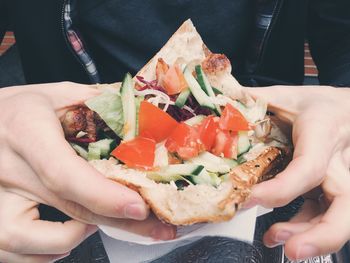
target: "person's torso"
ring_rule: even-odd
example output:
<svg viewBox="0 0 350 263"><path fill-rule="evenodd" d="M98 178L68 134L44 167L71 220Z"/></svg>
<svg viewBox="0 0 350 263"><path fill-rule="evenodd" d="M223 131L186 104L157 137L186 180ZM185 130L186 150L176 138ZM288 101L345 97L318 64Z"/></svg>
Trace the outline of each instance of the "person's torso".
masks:
<svg viewBox="0 0 350 263"><path fill-rule="evenodd" d="M191 18L208 47L214 52L224 53L230 58L235 76L240 77L248 74L263 75L274 78L280 74L282 80L291 81L296 77L289 72L298 65L300 76L300 70L303 34L295 34L303 25L304 19L296 20L293 16L301 0L225 0L221 1L207 0L166 0L162 1L152 0L147 1L139 0L89 0L53 1L37 0L33 1L13 0L10 3L16 37L21 53L22 61L28 82L46 82L66 80L89 83L89 79L83 65L70 46L64 31L64 5L70 2L74 10L71 15L74 29L80 32L86 49L95 63L102 82L109 82L120 81L125 72L135 73L139 69L164 45L167 40L186 19ZM260 26L261 15L257 14L258 6L264 2L270 2L271 11L266 17L268 22L260 39L256 39L256 28ZM256 56L259 60L258 67L250 68L251 72L247 72L247 57L251 58L252 49L259 44L263 47ZM279 23L280 19L287 27L286 31L280 30L282 38L272 32L271 27ZM281 63L281 54L286 51L286 59L285 64L291 64L285 71L281 70L279 65L272 65L273 62ZM289 45L282 49L280 44L285 45L293 44L292 51ZM290 56L291 51L300 55ZM294 7L288 15L288 10L290 6ZM270 50L276 49L276 57ZM272 48L270 42L275 44ZM293 47L298 46L298 50Z"/></svg>
<svg viewBox="0 0 350 263"><path fill-rule="evenodd" d="M102 82L112 82L122 78L123 74L128 71L135 73L160 49L183 22L190 17L206 44L212 51L226 54L232 62L234 71L238 71L242 65L250 38L254 21L254 0L224 0L220 1L210 0L151 0L147 1L139 0L120 0L116 1L104 0L86 0L77 2L76 11L78 23L77 27L80 31L90 52L95 60Z"/></svg>

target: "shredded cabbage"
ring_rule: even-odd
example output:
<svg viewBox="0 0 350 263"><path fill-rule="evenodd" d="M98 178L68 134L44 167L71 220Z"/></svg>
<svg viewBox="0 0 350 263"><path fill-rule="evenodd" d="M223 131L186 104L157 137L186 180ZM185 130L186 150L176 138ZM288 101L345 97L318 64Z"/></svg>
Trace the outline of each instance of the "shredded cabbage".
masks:
<svg viewBox="0 0 350 263"><path fill-rule="evenodd" d="M135 91L136 96L143 96L152 95L155 97L148 98L147 101L151 103L157 107L159 107L159 104L164 104L163 112L164 111L166 112L169 106L169 105L173 105L175 104L170 98L168 95L161 91L152 89L144 89L146 90L139 91Z"/></svg>

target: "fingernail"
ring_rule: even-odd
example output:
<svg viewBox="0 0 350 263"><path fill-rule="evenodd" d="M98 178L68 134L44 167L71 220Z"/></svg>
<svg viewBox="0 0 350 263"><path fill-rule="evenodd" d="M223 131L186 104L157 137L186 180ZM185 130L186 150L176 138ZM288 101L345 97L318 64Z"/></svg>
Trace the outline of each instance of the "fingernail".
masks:
<svg viewBox="0 0 350 263"><path fill-rule="evenodd" d="M146 218L147 216L147 211L145 206L141 204L129 204L131 205L127 205L124 209L124 216L127 218L139 220L142 220Z"/></svg>
<svg viewBox="0 0 350 263"><path fill-rule="evenodd" d="M167 240L174 239L176 235L176 231L172 228L166 227L168 226L162 225L164 226L158 226L152 230L151 235L151 237L157 240Z"/></svg>
<svg viewBox="0 0 350 263"><path fill-rule="evenodd" d="M277 232L274 238L274 241L277 243L282 244L280 243L285 243L286 240L290 238L292 234L290 232L286 231L280 231L278 232Z"/></svg>
<svg viewBox="0 0 350 263"><path fill-rule="evenodd" d="M265 239L264 244L266 247L271 248L272 248L285 244L286 240L290 238L292 235L293 234L287 231L282 230L282 231L277 232L273 237Z"/></svg>
<svg viewBox="0 0 350 263"><path fill-rule="evenodd" d="M320 255L320 251L315 246L311 245L303 245L298 247L296 255L298 260L301 260Z"/></svg>
<svg viewBox="0 0 350 263"><path fill-rule="evenodd" d="M243 208L245 209L249 209L257 205L258 203L258 199L254 198L251 198L243 204Z"/></svg>

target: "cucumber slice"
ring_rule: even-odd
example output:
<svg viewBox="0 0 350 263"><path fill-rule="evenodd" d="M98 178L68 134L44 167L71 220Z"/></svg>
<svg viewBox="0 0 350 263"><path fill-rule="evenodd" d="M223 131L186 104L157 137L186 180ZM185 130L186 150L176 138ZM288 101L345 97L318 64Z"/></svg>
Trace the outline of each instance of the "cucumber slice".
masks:
<svg viewBox="0 0 350 263"><path fill-rule="evenodd" d="M242 156L239 156L237 160L238 164L242 164L246 162L247 161L244 154L240 155Z"/></svg>
<svg viewBox="0 0 350 263"><path fill-rule="evenodd" d="M123 137L124 141L126 141L134 139L136 135L136 111L134 89L134 83L132 77L128 72L124 78L121 88L121 95L123 108L124 122L123 133Z"/></svg>
<svg viewBox="0 0 350 263"><path fill-rule="evenodd" d="M101 150L100 148L96 148L92 147L91 149L90 147L88 153L87 158L89 161L92 160L100 160L101 158Z"/></svg>
<svg viewBox="0 0 350 263"><path fill-rule="evenodd" d="M141 102L145 99L144 98L143 96L137 96L139 97L135 97L135 101L136 117L136 134L135 136L139 135L139 114L140 106Z"/></svg>
<svg viewBox="0 0 350 263"><path fill-rule="evenodd" d="M216 108L214 104L211 101L208 95L204 92L199 84L192 74L192 73L187 67L184 72L184 76L187 83L191 92L197 101L201 106L209 108L213 110L217 109Z"/></svg>
<svg viewBox="0 0 350 263"><path fill-rule="evenodd" d="M199 115L195 116L185 121L184 121L187 125L192 126L194 126L202 122L206 117L205 115Z"/></svg>
<svg viewBox="0 0 350 263"><path fill-rule="evenodd" d="M204 168L204 166L193 164L173 164L175 165L170 165L168 166L163 169L161 169L161 171L163 170L164 173L170 174L189 175L198 175Z"/></svg>
<svg viewBox="0 0 350 263"><path fill-rule="evenodd" d="M215 98L215 96L216 96L212 87L201 66L200 65L196 65L198 66L195 66L195 72L196 70L197 78L198 82L201 87L209 97L211 97ZM215 112L219 117L221 114L221 110L219 105L215 105L214 113Z"/></svg>
<svg viewBox="0 0 350 263"><path fill-rule="evenodd" d="M212 87L215 94L216 95L221 95L224 93L222 92L218 89L214 87Z"/></svg>
<svg viewBox="0 0 350 263"><path fill-rule="evenodd" d="M167 182L181 180L189 181L184 177L187 176L197 176L204 168L203 166L192 164L176 164L174 165L170 165L163 167L158 171L150 172L147 173L147 177L155 181L160 182Z"/></svg>
<svg viewBox="0 0 350 263"><path fill-rule="evenodd" d="M177 182L175 181L184 180L187 182L188 180L184 177L180 175L175 174L164 174L153 172L148 172L146 176L150 179L156 182L167 183L171 182L172 181ZM191 183L192 185L192 182Z"/></svg>
<svg viewBox="0 0 350 263"><path fill-rule="evenodd" d="M229 164L221 158L214 155L208 152L203 152L198 156L189 160L188 162L191 163L204 166L206 170L210 172L224 174L230 172L231 168Z"/></svg>
<svg viewBox="0 0 350 263"><path fill-rule="evenodd" d="M187 90L183 90L179 95L175 102L175 105L180 108L184 108L183 107L185 104L187 100L190 95L191 94L190 89L185 89Z"/></svg>
<svg viewBox="0 0 350 263"><path fill-rule="evenodd" d="M251 147L251 144L248 136L248 132L239 132L238 135L238 154L239 156L247 152L248 152Z"/></svg>
<svg viewBox="0 0 350 263"><path fill-rule="evenodd" d="M170 165L162 167L161 167L159 171L149 172L149 174L155 174L167 176L174 175L198 175L204 168L204 166L193 164L173 164L175 165Z"/></svg>
<svg viewBox="0 0 350 263"><path fill-rule="evenodd" d="M216 173L210 173L204 169L197 175L193 175L186 177L190 180L195 184L199 184L208 185L217 186L221 183L221 179L219 177Z"/></svg>
<svg viewBox="0 0 350 263"><path fill-rule="evenodd" d="M88 160L93 160L105 158L108 158L111 151L115 148L116 144L114 140L112 139L105 139L92 143L90 143L88 147Z"/></svg>
<svg viewBox="0 0 350 263"><path fill-rule="evenodd" d="M232 169L239 165L239 162L237 160L226 158L222 158L222 159L230 168L231 169Z"/></svg>
<svg viewBox="0 0 350 263"><path fill-rule="evenodd" d="M88 152L82 147L77 144L73 143L70 143L71 146L78 154L80 156L86 160L88 160Z"/></svg>

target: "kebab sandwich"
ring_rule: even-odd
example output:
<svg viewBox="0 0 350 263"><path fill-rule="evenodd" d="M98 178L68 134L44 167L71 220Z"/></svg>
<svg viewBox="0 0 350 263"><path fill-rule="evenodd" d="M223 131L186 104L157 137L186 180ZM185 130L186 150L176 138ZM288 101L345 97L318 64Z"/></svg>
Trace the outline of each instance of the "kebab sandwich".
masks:
<svg viewBox="0 0 350 263"><path fill-rule="evenodd" d="M157 217L168 223L176 225L187 225L206 222L218 222L231 219L247 198L253 185L272 176L285 161L289 142L279 128L268 115L266 101L252 99L231 75L231 63L225 55L212 53L206 46L190 20L187 20L147 65L134 77L127 73L121 84L101 85L103 90L102 94L87 101L82 105L77 105L67 112L61 121L67 139L78 154L89 161L91 165L110 179L136 190L144 199Z"/></svg>

